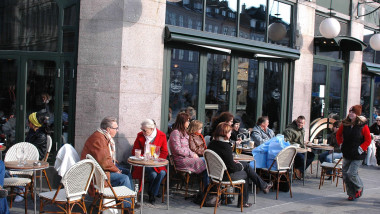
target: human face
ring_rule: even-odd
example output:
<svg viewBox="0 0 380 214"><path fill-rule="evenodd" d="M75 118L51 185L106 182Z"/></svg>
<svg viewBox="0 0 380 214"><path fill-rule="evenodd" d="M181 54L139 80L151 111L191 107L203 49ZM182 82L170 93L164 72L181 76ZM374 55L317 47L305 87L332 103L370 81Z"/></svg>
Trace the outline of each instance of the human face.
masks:
<svg viewBox="0 0 380 214"><path fill-rule="evenodd" d="M269 125L269 120L266 120L261 124L264 129L266 129Z"/></svg>
<svg viewBox="0 0 380 214"><path fill-rule="evenodd" d="M153 132L153 130L155 129L151 128L142 127L141 130L142 131L144 136L150 136Z"/></svg>
<svg viewBox="0 0 380 214"><path fill-rule="evenodd" d="M231 120L227 122L231 127L233 123L233 117Z"/></svg>
<svg viewBox="0 0 380 214"><path fill-rule="evenodd" d="M229 131L226 136L227 139L226 140L230 139L231 135L231 132L233 131Z"/></svg>
<svg viewBox="0 0 380 214"><path fill-rule="evenodd" d="M190 120L189 119L185 122L184 127L185 125L185 129L188 129L189 123L190 125Z"/></svg>
<svg viewBox="0 0 380 214"><path fill-rule="evenodd" d="M349 111L349 115L348 116L350 120L355 120L357 116L354 112L355 111Z"/></svg>
<svg viewBox="0 0 380 214"><path fill-rule="evenodd" d="M202 132L203 127L200 127L197 132L197 133L201 134Z"/></svg>
<svg viewBox="0 0 380 214"><path fill-rule="evenodd" d="M109 133L112 138L115 137L116 133L117 134L119 128L117 123L116 122L112 122L111 127L109 127L107 128L107 132Z"/></svg>
<svg viewBox="0 0 380 214"><path fill-rule="evenodd" d="M377 120L376 121L377 125L380 126L380 119L379 119Z"/></svg>
<svg viewBox="0 0 380 214"><path fill-rule="evenodd" d="M235 123L233 127L233 128L235 131L239 131L240 125L240 123Z"/></svg>
<svg viewBox="0 0 380 214"><path fill-rule="evenodd" d="M305 120L301 119L297 119L296 122L298 128L301 129L302 129L305 123Z"/></svg>

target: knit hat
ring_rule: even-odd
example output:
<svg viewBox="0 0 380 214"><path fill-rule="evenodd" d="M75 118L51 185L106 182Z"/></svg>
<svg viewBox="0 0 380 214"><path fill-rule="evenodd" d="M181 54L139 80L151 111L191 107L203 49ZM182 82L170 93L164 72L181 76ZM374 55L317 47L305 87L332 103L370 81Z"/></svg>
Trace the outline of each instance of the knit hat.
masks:
<svg viewBox="0 0 380 214"><path fill-rule="evenodd" d="M357 116L360 116L362 112L362 106L360 105L356 105L352 106L349 110L349 111L353 111Z"/></svg>

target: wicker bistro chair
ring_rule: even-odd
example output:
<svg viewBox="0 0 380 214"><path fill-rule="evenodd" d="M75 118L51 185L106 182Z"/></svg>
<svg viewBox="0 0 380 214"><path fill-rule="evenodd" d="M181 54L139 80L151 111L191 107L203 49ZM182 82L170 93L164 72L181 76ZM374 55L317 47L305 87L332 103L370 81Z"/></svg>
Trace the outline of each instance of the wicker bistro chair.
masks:
<svg viewBox="0 0 380 214"><path fill-rule="evenodd" d="M52 138L48 135L47 134L47 139L46 152L45 157L41 160L43 161L47 161L52 147ZM42 169L44 170L41 170L41 175L40 175L36 177L37 179L41 177L45 177L46 181L50 191L52 190L48 177L46 171L46 169Z"/></svg>
<svg viewBox="0 0 380 214"><path fill-rule="evenodd" d="M95 164L96 168L93 183L96 190L96 195L90 209L91 214L93 209L96 205L96 202L99 201L98 212L99 213L109 209L117 209L126 210L130 213L134 213L135 199L138 194L134 191L124 186L113 187L107 177L105 172L94 158L90 154L86 154L86 158L92 160ZM124 208L124 201L131 204L130 208ZM109 187L104 187L106 183ZM105 202L105 199L108 199L107 202ZM130 202L126 199L132 200Z"/></svg>
<svg viewBox="0 0 380 214"><path fill-rule="evenodd" d="M321 173L319 189L323 186L325 178L325 177L329 171L332 171L332 175L329 175L333 177L332 182L335 181L335 177L337 179L336 186L338 185L338 178L340 177L339 175L341 172L342 165L341 164L342 158L341 158L335 163L323 162L321 165ZM343 182L344 191L345 189L344 183Z"/></svg>
<svg viewBox="0 0 380 214"><path fill-rule="evenodd" d="M84 213L88 213L87 212L85 204L84 199L88 189L95 170L95 163L91 160L82 160L77 163L68 169L65 174L62 178L61 182L57 190L55 191L44 192L39 194L40 200L40 213L49 213L43 210L44 206L50 204L54 204L61 210L65 213L70 214L74 206L77 205L82 209ZM50 213L57 213L56 210L55 212L48 212Z"/></svg>
<svg viewBox="0 0 380 214"><path fill-rule="evenodd" d="M233 194L236 195L240 194L241 198L240 202L241 212L243 212L243 192L245 180L240 180L232 181L225 164L218 154L211 150L206 149L204 153L204 157L206 162L206 167L208 174L210 178L210 183L208 186L206 193L203 198L200 208L202 208L208 193L216 193L217 197L214 209L214 214L216 213L217 208L219 199L222 194L229 195ZM235 191L235 189L239 189L240 193L231 192L227 192L230 188L228 187L232 187ZM211 188L217 185L217 192L210 192ZM228 177L228 181L223 181L223 177L226 172Z"/></svg>
<svg viewBox="0 0 380 214"><path fill-rule="evenodd" d="M13 196L18 195L24 197L25 205L25 213L27 213L27 200L28 188L33 196L33 182L32 178L33 172L31 171L8 171L12 177L8 178L4 178L4 187L11 187L10 196L10 208L12 208ZM9 149L5 155L4 161L17 161L16 152L17 148L24 148L25 152L25 160L33 160L38 161L39 155L37 148L33 144L26 142L21 142L14 145ZM16 193L14 187L25 187L24 191Z"/></svg>
<svg viewBox="0 0 380 214"><path fill-rule="evenodd" d="M280 151L277 155L269 168L262 168L261 170L269 174L269 179L272 180L277 183L276 201L278 198L279 190L279 186L280 182L287 182L289 186L290 196L291 197L292 197L292 193L291 189L290 178L289 174L293 166L295 156L297 155L296 147L292 146L288 146ZM287 181L281 181L281 176L285 176L286 180ZM273 167L276 166L276 169ZM273 180L272 178L273 175Z"/></svg>

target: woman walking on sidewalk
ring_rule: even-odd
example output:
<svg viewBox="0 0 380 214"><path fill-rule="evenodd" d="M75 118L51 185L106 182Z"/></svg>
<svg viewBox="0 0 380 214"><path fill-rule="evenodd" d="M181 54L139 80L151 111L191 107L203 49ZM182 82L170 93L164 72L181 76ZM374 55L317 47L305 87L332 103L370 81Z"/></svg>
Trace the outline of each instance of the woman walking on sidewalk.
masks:
<svg viewBox="0 0 380 214"><path fill-rule="evenodd" d="M362 111L362 105L355 105L350 108L347 118L343 120L341 125L336 135L337 141L339 145L342 145L341 150L343 154L343 164L342 168L343 174L343 179L346 184L348 197L348 200L352 201L362 196L363 192L363 184L358 174L358 170L360 166L365 158L367 149L371 142L371 138L369 128L366 124L366 120L364 117L360 116Z"/></svg>

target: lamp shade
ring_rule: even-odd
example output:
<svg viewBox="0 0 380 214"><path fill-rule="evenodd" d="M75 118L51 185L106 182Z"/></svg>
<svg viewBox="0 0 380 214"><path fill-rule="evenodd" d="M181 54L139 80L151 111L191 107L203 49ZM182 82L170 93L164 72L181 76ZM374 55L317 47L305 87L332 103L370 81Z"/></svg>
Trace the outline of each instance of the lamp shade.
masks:
<svg viewBox="0 0 380 214"><path fill-rule="evenodd" d="M322 36L326 38L333 38L339 35L341 27L340 28L340 24L335 18L331 18L331 17L322 21L319 27L319 30Z"/></svg>
<svg viewBox="0 0 380 214"><path fill-rule="evenodd" d="M268 37L273 41L279 41L283 39L286 35L287 31L285 26L281 23L277 22L273 22L275 23L270 24L268 28Z"/></svg>
<svg viewBox="0 0 380 214"><path fill-rule="evenodd" d="M378 33L376 34L371 37L369 42L372 49L376 51L380 51L380 34Z"/></svg>

